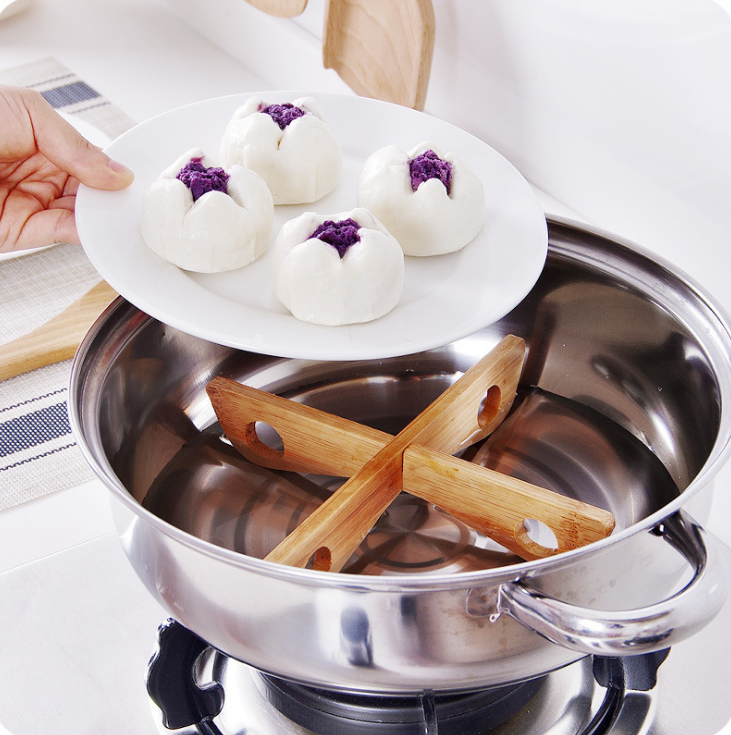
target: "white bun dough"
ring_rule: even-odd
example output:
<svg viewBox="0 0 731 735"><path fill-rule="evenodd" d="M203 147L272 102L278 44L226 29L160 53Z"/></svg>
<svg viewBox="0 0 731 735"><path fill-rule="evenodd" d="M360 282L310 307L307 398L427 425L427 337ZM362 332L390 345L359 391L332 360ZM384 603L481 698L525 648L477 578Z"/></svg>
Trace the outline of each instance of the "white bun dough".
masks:
<svg viewBox="0 0 731 735"><path fill-rule="evenodd" d="M422 143L407 153L394 144L374 152L366 161L359 176L357 186L357 206L367 208L383 223L399 242L405 254L411 256L433 256L460 250L475 238L482 227L485 209L484 185L474 171L462 160L453 154L445 152L429 141ZM409 161L430 149L443 160L451 163L452 171L450 194L439 179L429 179L421 183L416 190L412 190Z"/></svg>
<svg viewBox="0 0 731 735"><path fill-rule="evenodd" d="M340 180L343 156L340 144L325 121L314 98L306 97L295 100L291 103L309 113L294 120L282 130L268 113L260 112L269 105L257 97L251 97L236 111L228 124L221 141L220 156L224 166L240 165L255 171L265 180L271 191L276 205L309 203L319 200L334 189Z"/></svg>
<svg viewBox="0 0 731 735"><path fill-rule="evenodd" d="M274 208L271 194L265 183L257 174L240 166L234 166L224 169L228 175L227 192L211 191L204 194L196 201L187 185L176 178L180 170L194 158L199 158L206 169L214 165L199 149L193 149L182 156L163 172L143 195L141 221L143 237L148 246L163 259L185 270L206 273L223 272L248 265L262 255L267 248L272 229Z"/></svg>
<svg viewBox="0 0 731 735"><path fill-rule="evenodd" d="M285 223L270 248L274 292L283 305L299 320L329 326L359 323L377 319L392 310L399 300L403 288L404 258L400 245L379 221L365 209L357 208L352 211L329 215L307 212ZM358 232L361 240L349 247L342 258L334 246L310 235L327 220L337 221L352 219L360 225Z"/></svg>

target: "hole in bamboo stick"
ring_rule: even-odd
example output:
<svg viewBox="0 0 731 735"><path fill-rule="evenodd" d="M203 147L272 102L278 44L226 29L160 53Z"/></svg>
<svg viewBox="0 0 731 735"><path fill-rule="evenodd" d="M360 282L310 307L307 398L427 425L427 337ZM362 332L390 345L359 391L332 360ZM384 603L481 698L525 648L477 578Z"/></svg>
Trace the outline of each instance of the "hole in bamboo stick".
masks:
<svg viewBox="0 0 731 735"><path fill-rule="evenodd" d="M498 414L501 405L502 395L499 385L493 385L488 390L480 405L478 416L478 425L483 428L492 422Z"/></svg>
<svg viewBox="0 0 731 735"><path fill-rule="evenodd" d="M558 549L558 542L554 532L548 525L541 521L536 519L525 519L523 523L529 538L544 547L554 549Z"/></svg>
<svg viewBox="0 0 731 735"><path fill-rule="evenodd" d="M548 525L537 519L525 519L517 524L514 535L515 539L523 548L534 556L539 557L544 557L552 555L556 553L558 549L558 541L556 535Z"/></svg>
<svg viewBox="0 0 731 735"><path fill-rule="evenodd" d="M274 458L278 459L282 457L284 453L284 446L282 438L276 430L270 425L264 422L252 422L246 427L245 438L248 447L254 452L265 458Z"/></svg>
<svg viewBox="0 0 731 735"><path fill-rule="evenodd" d="M332 557L330 549L324 546L317 549L314 554L313 557L312 569L319 571L330 571L332 564Z"/></svg>

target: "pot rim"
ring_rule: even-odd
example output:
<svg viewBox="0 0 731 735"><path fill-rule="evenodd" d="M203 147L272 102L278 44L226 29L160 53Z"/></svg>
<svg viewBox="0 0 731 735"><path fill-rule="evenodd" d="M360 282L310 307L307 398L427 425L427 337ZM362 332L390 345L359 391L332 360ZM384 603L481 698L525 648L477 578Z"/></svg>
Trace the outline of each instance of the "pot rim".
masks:
<svg viewBox="0 0 731 735"><path fill-rule="evenodd" d="M712 480L723 465L731 449L731 410L722 404L718 435L709 456L698 473L677 498L645 518L603 539L583 547L552 556L493 569L454 573L407 573L396 576L356 575L292 567L249 556L213 544L176 527L147 510L131 495L117 477L108 462L100 462L86 439L76 398L83 393L82 365L88 351L114 313L126 306L133 308L122 296L107 307L84 337L73 360L70 377L68 410L73 433L86 460L113 495L132 511L173 540L195 551L230 565L291 582L313 584L325 588L377 591L433 591L480 587L521 579L573 564L622 542L629 537L656 527L680 509L705 485ZM591 235L619 248L623 255L660 269L685 287L704 308L709 318L717 321L718 329L713 336L725 345L725 352L731 366L731 320L722 305L691 277L665 259L627 239L615 235L603 229L567 218L547 216L548 226ZM592 257L590 252L582 252L581 260L586 263L595 262L603 272L612 272L611 263ZM721 393L731 394L731 369L717 373L723 383ZM549 250L577 255L576 250L563 242L559 245L552 243L549 236ZM628 274L625 270L615 269L625 280ZM651 287L644 279L641 283L644 291ZM663 296L667 296L667 289L662 289Z"/></svg>

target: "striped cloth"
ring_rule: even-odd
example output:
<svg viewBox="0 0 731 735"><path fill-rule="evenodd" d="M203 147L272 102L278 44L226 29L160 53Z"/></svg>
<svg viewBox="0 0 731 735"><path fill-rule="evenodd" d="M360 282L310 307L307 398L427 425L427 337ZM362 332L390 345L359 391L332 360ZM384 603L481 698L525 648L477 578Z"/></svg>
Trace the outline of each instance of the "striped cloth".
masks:
<svg viewBox="0 0 731 735"><path fill-rule="evenodd" d="M68 383L71 361L36 370L0 383L0 510L85 482L93 477L72 435L67 412ZM63 244L20 256L0 259L0 345L34 329L55 316L101 280L80 247ZM29 87L38 90L52 106L68 115L77 116L112 139L132 126L133 121L98 92L52 58L0 72L0 83Z"/></svg>
<svg viewBox="0 0 731 735"><path fill-rule="evenodd" d="M37 91L55 108L69 115L80 118L101 130L112 139L124 132L134 125L134 121L94 89L53 58L48 58L33 63L19 66L0 72L0 83L28 87Z"/></svg>
<svg viewBox="0 0 731 735"><path fill-rule="evenodd" d="M68 376L68 363L58 365L36 371L28 381L21 378L12 379L2 391L0 414L0 510L35 498L91 479L92 475L75 444L69 424L66 401ZM56 386L45 394L48 386Z"/></svg>

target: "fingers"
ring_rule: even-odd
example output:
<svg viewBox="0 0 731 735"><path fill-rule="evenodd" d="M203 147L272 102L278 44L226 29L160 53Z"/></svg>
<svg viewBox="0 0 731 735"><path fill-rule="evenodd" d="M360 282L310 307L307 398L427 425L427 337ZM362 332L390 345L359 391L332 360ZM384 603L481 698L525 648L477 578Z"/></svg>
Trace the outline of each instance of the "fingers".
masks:
<svg viewBox="0 0 731 735"><path fill-rule="evenodd" d="M25 103L31 118L37 147L40 152L60 169L66 172L82 183L93 188L108 190L123 189L132 183L134 175L128 168L112 159L77 132L75 128L60 116L38 93L25 94Z"/></svg>
<svg viewBox="0 0 731 735"><path fill-rule="evenodd" d="M55 208L41 211L35 214L25 222L13 245L12 250L21 250L35 248L62 243L80 244L73 211L63 208Z"/></svg>

